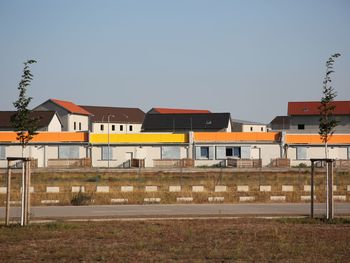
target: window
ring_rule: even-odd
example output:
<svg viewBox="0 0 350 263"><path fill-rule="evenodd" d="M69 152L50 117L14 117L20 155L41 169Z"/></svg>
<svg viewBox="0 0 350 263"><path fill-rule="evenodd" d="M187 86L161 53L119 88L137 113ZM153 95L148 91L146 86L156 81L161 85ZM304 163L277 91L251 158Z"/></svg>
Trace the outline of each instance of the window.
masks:
<svg viewBox="0 0 350 263"><path fill-rule="evenodd" d="M123 131L123 125L120 125L120 131Z"/></svg>
<svg viewBox="0 0 350 263"><path fill-rule="evenodd" d="M253 131L253 127L250 127L250 131Z"/></svg>
<svg viewBox="0 0 350 263"><path fill-rule="evenodd" d="M263 126L262 128L261 126L261 132L265 131L264 130Z"/></svg>
<svg viewBox="0 0 350 263"><path fill-rule="evenodd" d="M297 147L296 150L296 159L299 160L303 160L307 159L307 147Z"/></svg>
<svg viewBox="0 0 350 263"><path fill-rule="evenodd" d="M112 125L112 131L115 131L115 125Z"/></svg>
<svg viewBox="0 0 350 263"><path fill-rule="evenodd" d="M58 158L61 159L78 159L79 157L79 147L74 145L73 146L67 145L61 145L63 146L59 146L58 151Z"/></svg>
<svg viewBox="0 0 350 263"><path fill-rule="evenodd" d="M0 146L0 158L1 160L6 159L6 150L5 146L1 145L3 146Z"/></svg>
<svg viewBox="0 0 350 263"><path fill-rule="evenodd" d="M101 151L102 155L101 153L101 159L104 160L109 160L107 159L112 160L113 158L113 151L112 147L104 146L103 146Z"/></svg>
<svg viewBox="0 0 350 263"><path fill-rule="evenodd" d="M180 159L180 147L176 146L165 146L161 148L161 158L164 159Z"/></svg>
<svg viewBox="0 0 350 263"><path fill-rule="evenodd" d="M74 130L76 130L76 122L74 122Z"/></svg>
<svg viewBox="0 0 350 263"><path fill-rule="evenodd" d="M200 157L203 158L209 159L209 147L200 147Z"/></svg>
<svg viewBox="0 0 350 263"><path fill-rule="evenodd" d="M226 148L226 157L232 157L233 155L233 148Z"/></svg>
<svg viewBox="0 0 350 263"><path fill-rule="evenodd" d="M82 126L80 121L79 124L79 130L82 130Z"/></svg>
<svg viewBox="0 0 350 263"><path fill-rule="evenodd" d="M303 124L298 124L298 130L304 130L305 129L305 125Z"/></svg>
<svg viewBox="0 0 350 263"><path fill-rule="evenodd" d="M236 157L240 158L241 156L241 147L234 147L233 150L233 156Z"/></svg>
<svg viewBox="0 0 350 263"><path fill-rule="evenodd" d="M102 123L100 126L100 130L103 131L104 131L104 125Z"/></svg>
<svg viewBox="0 0 350 263"><path fill-rule="evenodd" d="M133 126L131 124L129 127L129 131L133 131Z"/></svg>
<svg viewBox="0 0 350 263"><path fill-rule="evenodd" d="M227 159L227 157L232 157L241 158L241 148L243 147L238 146L232 147L234 146L217 146L216 149L216 159Z"/></svg>
<svg viewBox="0 0 350 263"><path fill-rule="evenodd" d="M215 159L214 158L214 147L212 146L198 146L196 147L195 148L195 153L196 159L211 160Z"/></svg>

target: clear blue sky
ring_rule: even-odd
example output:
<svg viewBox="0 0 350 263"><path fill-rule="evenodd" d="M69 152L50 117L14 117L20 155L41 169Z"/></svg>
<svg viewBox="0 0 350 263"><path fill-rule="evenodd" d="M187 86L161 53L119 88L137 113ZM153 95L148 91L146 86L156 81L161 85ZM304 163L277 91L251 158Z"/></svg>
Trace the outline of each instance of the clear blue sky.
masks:
<svg viewBox="0 0 350 263"><path fill-rule="evenodd" d="M233 118L255 121L268 122L275 116L287 114L287 101L320 100L325 69L325 62L331 54L338 52L342 54L335 64L334 86L338 93L337 100L350 100L350 0L274 0L235 0L207 0L111 1L47 1L0 1L0 110L14 110L12 103L18 96L17 87L25 59L35 59L39 62L31 67L35 78L27 93L34 98L31 105L33 107L50 98L69 100L78 104L134 107L138 107L146 111L153 107L167 107L207 109L217 112L230 112Z"/></svg>

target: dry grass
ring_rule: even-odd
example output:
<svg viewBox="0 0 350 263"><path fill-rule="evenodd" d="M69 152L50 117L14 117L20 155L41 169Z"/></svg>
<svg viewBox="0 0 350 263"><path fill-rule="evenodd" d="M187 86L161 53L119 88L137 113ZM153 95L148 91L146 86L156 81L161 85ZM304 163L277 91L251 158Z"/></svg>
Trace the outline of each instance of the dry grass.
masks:
<svg viewBox="0 0 350 263"><path fill-rule="evenodd" d="M231 203L238 202L239 196L244 196L246 195L255 196L257 202L270 202L270 195L286 195L286 202L300 202L300 195L309 195L309 192L304 192L304 185L310 185L310 177L309 170L297 170L285 172L277 172L265 171L235 172L230 169L217 170L216 172L198 169L194 172L187 172L143 171L140 175L137 170L132 171L128 170L121 172L99 173L89 172L52 172L54 173L41 172L33 173L32 178L32 184L35 189L35 193L31 195L31 200L33 205L41 205L41 200L52 199L58 199L62 205L69 205L74 195L71 191L71 186L84 186L87 193L90 193L95 204L110 204L111 199L119 198L128 199L130 204L142 204L144 198L151 197L161 198L161 203L176 203L176 197L193 197L194 203L203 203L208 202L208 198L213 196L224 197L226 203ZM346 188L350 183L350 171L343 171L335 173L334 184L339 186L336 194L349 195L350 193ZM318 171L315 178L317 201L321 201L325 200L325 176L324 172ZM13 193L12 200L19 200L20 175L17 175L12 178ZM46 186L56 186L60 187L60 193L54 194L46 194ZM157 193L146 193L143 188L147 185L154 185L159 187ZM96 193L96 186L110 186L110 193ZM181 185L181 192L171 194L168 190L170 185ZM195 185L203 185L205 190L203 193L194 193L190 188ZM247 193L243 192L237 193L237 185L248 185L251 190ZM121 192L119 186L128 186L133 185L135 190L131 193ZM270 193L259 192L259 185L271 185L272 189ZM228 187L227 192L216 193L214 190L216 185L225 185ZM281 185L294 185L294 192L281 192ZM0 186L5 186L4 175L0 177ZM6 195L0 194L0 206L2 205Z"/></svg>
<svg viewBox="0 0 350 263"><path fill-rule="evenodd" d="M327 224L319 220L279 220L245 219L241 218L229 220L194 220L111 222L61 223L55 223L39 225L33 225L26 228L15 226L8 228L0 226L0 262L7 262L138 262L169 262L173 261L188 262L349 262L350 250L348 246L350 239L350 220L339 221L334 224Z"/></svg>

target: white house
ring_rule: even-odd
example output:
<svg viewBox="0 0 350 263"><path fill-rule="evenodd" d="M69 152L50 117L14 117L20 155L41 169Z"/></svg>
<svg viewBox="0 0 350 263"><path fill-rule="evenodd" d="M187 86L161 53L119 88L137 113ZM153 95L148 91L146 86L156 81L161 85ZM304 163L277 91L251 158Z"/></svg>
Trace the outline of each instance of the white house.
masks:
<svg viewBox="0 0 350 263"><path fill-rule="evenodd" d="M59 117L62 124L62 131L89 131L89 120L91 113L77 105L72 102L54 99L50 99L45 102L34 108L33 111L55 111Z"/></svg>
<svg viewBox="0 0 350 263"><path fill-rule="evenodd" d="M109 107L99 106L86 106L80 105L80 107L92 114L90 121L90 131L94 133L126 134L133 133L139 133L144 119L145 113L138 108Z"/></svg>

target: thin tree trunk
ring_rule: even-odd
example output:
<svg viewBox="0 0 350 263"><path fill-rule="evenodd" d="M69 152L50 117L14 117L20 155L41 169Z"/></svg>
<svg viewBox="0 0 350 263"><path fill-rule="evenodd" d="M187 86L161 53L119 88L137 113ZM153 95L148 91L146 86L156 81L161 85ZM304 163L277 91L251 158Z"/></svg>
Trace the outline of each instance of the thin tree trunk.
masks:
<svg viewBox="0 0 350 263"><path fill-rule="evenodd" d="M329 184L328 186L329 182L329 172L328 161L326 161L326 216L328 220L329 218ZM328 144L326 140L325 145L325 156L327 160L328 158Z"/></svg>

